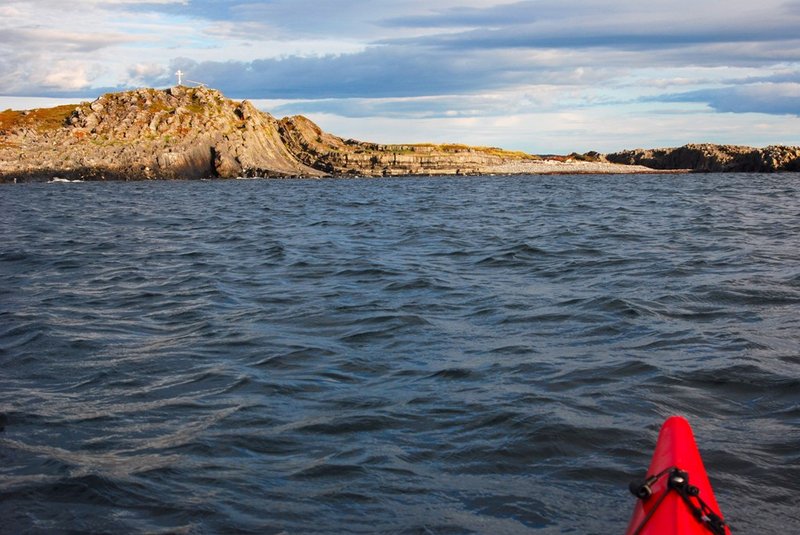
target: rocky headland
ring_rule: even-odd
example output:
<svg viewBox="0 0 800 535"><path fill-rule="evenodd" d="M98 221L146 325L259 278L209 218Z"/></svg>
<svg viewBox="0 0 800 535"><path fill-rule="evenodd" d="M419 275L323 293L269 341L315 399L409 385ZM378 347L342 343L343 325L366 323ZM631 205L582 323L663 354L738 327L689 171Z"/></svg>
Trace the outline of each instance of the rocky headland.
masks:
<svg viewBox="0 0 800 535"><path fill-rule="evenodd" d="M756 148L743 146L704 144L689 144L681 147L654 149L635 149L605 155L605 159L610 162L628 165L641 165L660 170L683 169L695 172L765 172L800 171L800 146L769 146L765 148Z"/></svg>
<svg viewBox="0 0 800 535"><path fill-rule="evenodd" d="M0 114L0 182L63 180L129 180L215 178L507 174L548 173L635 173L677 170L726 171L734 170L755 171L797 170L800 149L788 147L771 147L767 149L732 148L709 145L688 146L677 149L636 150L607 155L595 154L544 157L494 148L451 144L379 144L341 138L326 132L303 115L279 119L254 107L250 102L230 100L214 89L179 86L164 90L144 89L106 94L91 103L25 111L6 110Z"/></svg>
<svg viewBox="0 0 800 535"><path fill-rule="evenodd" d="M253 175L282 176L322 176L322 172L302 164L287 148L280 135L280 123L273 116L261 112L248 102L236 102L225 98L218 91L202 88L175 87L167 90L144 89L104 95L91 103L25 112L5 111L0 116L0 174L4 179L31 180L59 177L65 179L128 179L229 177Z"/></svg>
<svg viewBox="0 0 800 535"><path fill-rule="evenodd" d="M428 144L384 145L341 138L326 132L307 118L300 116L279 119L257 109L250 102L229 100L215 89L177 86L166 90L146 89L107 94L90 103L26 111L7 110L0 114L0 181L87 180L126 180L192 178L442 175L539 172L648 172L647 168L600 161L572 163L569 159L543 159L533 155L494 148Z"/></svg>

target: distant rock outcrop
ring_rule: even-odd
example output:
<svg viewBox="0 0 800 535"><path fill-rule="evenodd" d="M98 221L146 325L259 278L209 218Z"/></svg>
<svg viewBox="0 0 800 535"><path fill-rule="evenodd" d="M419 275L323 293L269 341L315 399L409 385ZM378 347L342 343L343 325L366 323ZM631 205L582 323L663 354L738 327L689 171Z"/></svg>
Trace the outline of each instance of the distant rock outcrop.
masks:
<svg viewBox="0 0 800 535"><path fill-rule="evenodd" d="M455 144L393 144L385 145L344 139L324 132L313 122L302 116L295 116L280 120L280 134L289 149L304 164L332 175L388 176L397 175L436 175L475 174L484 172L491 167L519 161L539 161L538 156L486 147L473 147Z"/></svg>
<svg viewBox="0 0 800 535"><path fill-rule="evenodd" d="M204 88L175 87L167 90L144 89L104 95L91 103L29 112L4 111L0 123L0 173L5 178L30 178L59 176L65 178L112 179L183 178L251 176L319 176L323 173L304 165L287 150L278 132L278 120L258 110L248 102L236 102L225 98L217 91Z"/></svg>
<svg viewBox="0 0 800 535"><path fill-rule="evenodd" d="M705 144L691 144L676 148L648 149L635 149L604 155L609 162L631 165L642 165L655 169L691 170L697 172L761 172L800 171L800 146L771 146L764 148L756 148L740 146Z"/></svg>

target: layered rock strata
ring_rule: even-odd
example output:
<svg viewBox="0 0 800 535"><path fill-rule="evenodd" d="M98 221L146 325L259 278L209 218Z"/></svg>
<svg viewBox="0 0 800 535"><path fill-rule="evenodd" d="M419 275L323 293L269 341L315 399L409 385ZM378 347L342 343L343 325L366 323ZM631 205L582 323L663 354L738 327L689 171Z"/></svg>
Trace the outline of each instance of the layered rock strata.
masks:
<svg viewBox="0 0 800 535"><path fill-rule="evenodd" d="M489 168L510 163L539 161L538 157L524 153L505 151L500 149L452 144L447 145L421 144L376 144L341 138L322 131L320 127L303 116L295 116L280 120L281 136L289 149L304 164L332 175L385 176L410 175L464 175L484 173Z"/></svg>

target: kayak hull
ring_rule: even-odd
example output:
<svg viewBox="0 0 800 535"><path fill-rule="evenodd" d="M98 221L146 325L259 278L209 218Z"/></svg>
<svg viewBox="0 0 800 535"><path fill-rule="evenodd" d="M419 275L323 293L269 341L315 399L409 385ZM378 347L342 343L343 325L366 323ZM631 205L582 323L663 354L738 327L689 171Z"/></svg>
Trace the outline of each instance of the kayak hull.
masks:
<svg viewBox="0 0 800 535"><path fill-rule="evenodd" d="M694 438L692 430L687 420L677 415L667 419L661 429L647 476L663 475L649 485L648 490L652 491L652 495L644 499L637 500L626 535L710 535L714 533L709 526L698 518L681 494L669 485L670 472L674 467L688 475L688 483L699 491L698 497L710 510L721 518L721 514ZM727 535L731 533L726 525L723 532ZM697 498L692 498L692 503L698 503Z"/></svg>

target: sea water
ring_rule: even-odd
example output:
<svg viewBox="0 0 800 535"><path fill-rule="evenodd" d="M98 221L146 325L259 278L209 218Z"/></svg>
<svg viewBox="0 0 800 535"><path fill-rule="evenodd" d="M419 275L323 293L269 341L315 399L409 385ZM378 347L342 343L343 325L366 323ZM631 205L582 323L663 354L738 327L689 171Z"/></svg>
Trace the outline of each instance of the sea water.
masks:
<svg viewBox="0 0 800 535"><path fill-rule="evenodd" d="M691 422L723 512L737 533L800 532L800 174L569 176L26 184L0 186L0 467L0 533L74 532L297 533L622 533L634 506L627 482L645 473L660 424L669 414L684 414Z"/></svg>

